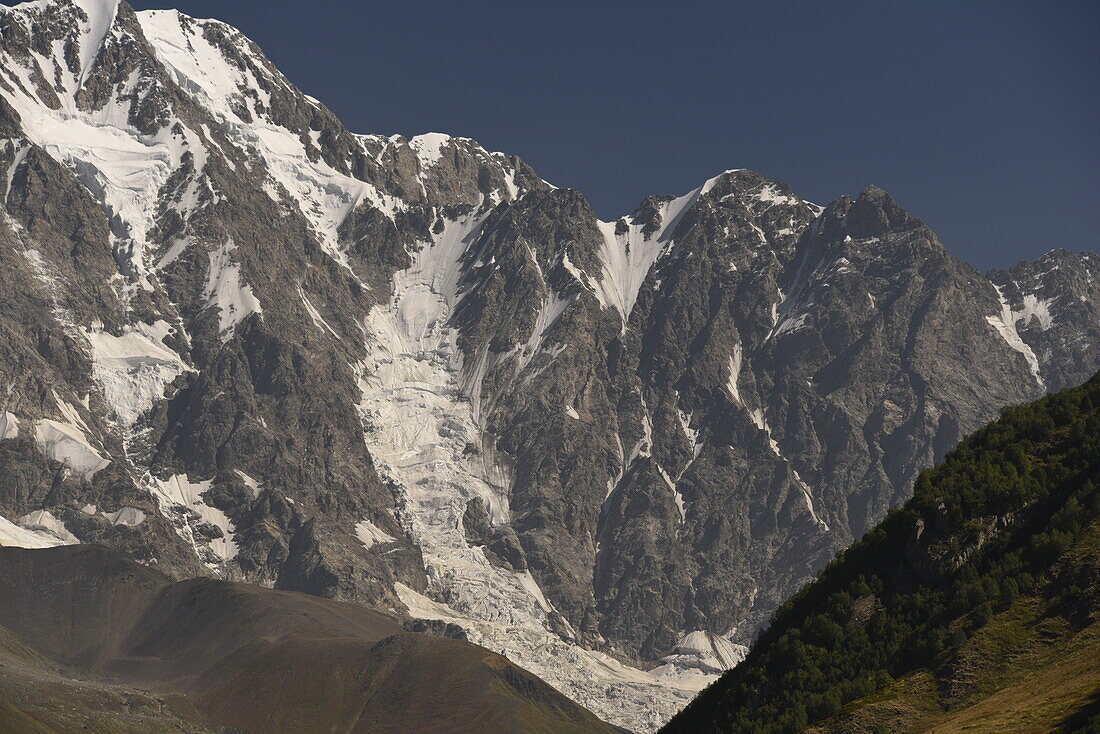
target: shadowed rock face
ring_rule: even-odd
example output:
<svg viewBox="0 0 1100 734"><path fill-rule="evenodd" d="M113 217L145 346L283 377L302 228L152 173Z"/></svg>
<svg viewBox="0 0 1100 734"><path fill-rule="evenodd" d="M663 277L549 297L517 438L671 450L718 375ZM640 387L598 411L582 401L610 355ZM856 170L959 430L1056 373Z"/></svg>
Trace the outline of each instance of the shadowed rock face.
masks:
<svg viewBox="0 0 1100 734"><path fill-rule="evenodd" d="M112 731L145 730L223 731L228 726L245 732L496 731L611 732L610 728L535 677L500 656L464 642L408 633L390 616L347 604L209 579L175 582L98 545L36 550L0 549L0 575L6 592L0 604L0 656L6 670L0 698L24 718L39 721L47 732L90 726ZM26 688L37 681L43 688L28 697ZM87 705L89 696L101 696L96 705ZM80 675L80 683L66 678L72 672Z"/></svg>
<svg viewBox="0 0 1100 734"><path fill-rule="evenodd" d="M905 497L913 477L1004 406L1082 380L1100 366L1097 255L1060 252L985 276L950 256L929 229L876 186L821 208L751 171L727 171L681 197L648 197L631 216L600 223L580 193L547 185L521 160L435 133L411 139L353 134L322 104L301 93L235 28L166 11L134 12L124 3L58 1L0 11L0 188L0 303L0 509L22 543L101 542L174 576L211 575L394 609L507 654L609 720L641 730L656 727L718 671L732 642L747 643L777 604ZM592 650L645 669L622 668Z"/></svg>

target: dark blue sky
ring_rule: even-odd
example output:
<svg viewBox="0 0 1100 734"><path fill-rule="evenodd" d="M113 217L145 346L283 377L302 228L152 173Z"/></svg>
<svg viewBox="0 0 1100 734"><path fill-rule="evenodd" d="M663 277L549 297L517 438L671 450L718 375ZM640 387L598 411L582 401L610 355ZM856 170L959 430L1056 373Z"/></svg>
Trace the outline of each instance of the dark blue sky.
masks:
<svg viewBox="0 0 1100 734"><path fill-rule="evenodd" d="M550 2L306 1L225 2L181 0L175 6L192 16L221 18L241 29L302 89L325 102L356 132L415 134L432 130L473 137L491 149L517 153L554 185L578 187L604 219L630 212L647 193L684 193L721 170L745 166L791 184L800 195L822 204L875 182L934 229L952 252L982 268L1007 265L1057 247L1100 250L1096 222L1100 201L1100 2L887 2ZM171 1L138 0L136 7L169 7Z"/></svg>

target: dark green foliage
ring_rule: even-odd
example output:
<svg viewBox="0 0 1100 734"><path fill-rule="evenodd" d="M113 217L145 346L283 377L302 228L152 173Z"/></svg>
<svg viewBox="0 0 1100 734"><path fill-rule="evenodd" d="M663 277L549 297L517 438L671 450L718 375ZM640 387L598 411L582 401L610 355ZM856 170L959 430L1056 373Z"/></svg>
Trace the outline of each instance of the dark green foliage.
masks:
<svg viewBox="0 0 1100 734"><path fill-rule="evenodd" d="M745 661L709 688L666 727L665 732L795 732L837 713L845 704L880 690L898 677L921 668L934 670L950 661L971 634L1020 596L1040 592L1070 608L1088 609L1096 603L1073 578L1051 577L1051 567L1100 511L1100 378L1099 374L1084 385L1049 396L1029 405L1004 409L1000 418L963 441L938 467L922 472L915 484L914 497L842 554L809 585L779 609Z"/></svg>

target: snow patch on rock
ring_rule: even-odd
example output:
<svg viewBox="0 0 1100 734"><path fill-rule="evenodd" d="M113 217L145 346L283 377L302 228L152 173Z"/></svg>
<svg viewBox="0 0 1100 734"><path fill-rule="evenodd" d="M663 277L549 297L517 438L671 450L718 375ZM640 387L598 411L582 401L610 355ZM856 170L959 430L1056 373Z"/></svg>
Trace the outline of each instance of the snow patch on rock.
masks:
<svg viewBox="0 0 1100 734"><path fill-rule="evenodd" d="M728 368L727 389L736 403L743 405L738 386L743 356L742 346L739 340L735 345L728 362Z"/></svg>
<svg viewBox="0 0 1100 734"><path fill-rule="evenodd" d="M661 223L657 230L647 235L644 231L645 224L632 217L620 221L626 224L625 231L617 233L622 228L615 222L598 222L598 227L603 237L600 253L602 264L602 275L596 286L596 294L602 306L615 308L621 315L624 331L639 292L650 270L660 257L672 247L672 236L682 216L717 181L718 176L689 193L661 205L660 213Z"/></svg>
<svg viewBox="0 0 1100 734"><path fill-rule="evenodd" d="M81 542L66 528L65 524L47 510L38 510L21 517L18 522L19 527L34 533L46 539L56 539L56 545L72 545Z"/></svg>
<svg viewBox="0 0 1100 734"><path fill-rule="evenodd" d="M88 17L83 26L83 34L79 44L80 66L79 87L83 85L107 34L114 22L117 12L119 0L73 0L74 4L81 8Z"/></svg>
<svg viewBox="0 0 1100 734"><path fill-rule="evenodd" d="M327 332L339 339L339 334L327 323L318 310L309 299L300 283L297 287L300 298L306 310L312 321L317 328Z"/></svg>
<svg viewBox="0 0 1100 734"><path fill-rule="evenodd" d="M262 308L251 287L242 283L239 264L233 261L232 254L237 248L230 238L223 245L208 253L209 267L204 292L208 307L215 307L219 309L219 328L224 342L230 338L237 324L253 313L262 314Z"/></svg>
<svg viewBox="0 0 1100 734"><path fill-rule="evenodd" d="M363 520L355 526L355 532L357 537L364 547L369 549L378 544L390 543L396 540L393 536L389 535L367 520Z"/></svg>
<svg viewBox="0 0 1100 734"><path fill-rule="evenodd" d="M248 486L252 494L253 499L256 499L260 493L260 483L249 475L240 470L234 470L234 472L246 486Z"/></svg>
<svg viewBox="0 0 1100 734"><path fill-rule="evenodd" d="M534 359L543 349L547 337L559 318L575 300L575 294L564 298L552 292L539 309L532 332L527 342L506 353L504 359L515 357L515 375L518 376L524 372ZM534 375L530 375L527 379L533 379Z"/></svg>
<svg viewBox="0 0 1100 734"><path fill-rule="evenodd" d="M691 444L693 448L693 456L697 457L702 447L702 442L700 439L700 431L691 427L692 414L677 408L677 414L680 425L685 436Z"/></svg>
<svg viewBox="0 0 1100 734"><path fill-rule="evenodd" d="M381 193L372 185L337 171L321 158L310 156L299 134L274 122L268 109L270 94L264 86L284 87L292 94L298 94L286 79L258 58L243 68L230 60L203 35L207 26L222 25L230 35L239 35L243 54L251 53L242 34L215 21L189 19L174 10L139 11L142 28L167 72L218 120L237 147L254 151L263 159L272 181L285 190L313 228L326 252L338 261L346 265L339 241L338 229L351 211L367 200L390 217L402 203ZM265 184L263 188L276 203L282 203L275 188ZM242 108L247 110L246 119L237 114ZM262 84L257 75L265 76Z"/></svg>
<svg viewBox="0 0 1100 734"><path fill-rule="evenodd" d="M772 433L763 410L759 409L748 410L749 416L758 429L764 432L773 453L790 467L792 477L802 494L806 508L814 522L824 530L828 531L828 525L824 520L820 519L816 512L811 488L801 477L788 458L783 455Z"/></svg>
<svg viewBox="0 0 1100 734"><path fill-rule="evenodd" d="M102 512L103 516L113 525L118 526L135 527L141 525L147 518L145 512L136 508L130 507L124 507L113 513Z"/></svg>
<svg viewBox="0 0 1100 734"><path fill-rule="evenodd" d="M89 480L98 472L110 464L91 444L82 427L74 424L47 419L42 419L36 423L36 441L41 451L49 458L55 460Z"/></svg>
<svg viewBox="0 0 1100 734"><path fill-rule="evenodd" d="M1023 355L1026 360L1030 370L1039 387L1045 390L1045 382L1042 378L1038 358L1030 346L1020 337L1016 327L1016 322L1019 317L1012 309L999 286L993 285L1001 305L1000 313L986 317L986 321L997 331L1009 347Z"/></svg>
<svg viewBox="0 0 1100 734"><path fill-rule="evenodd" d="M19 434L19 419L13 414L7 411L0 413L0 441L17 438Z"/></svg>
<svg viewBox="0 0 1100 734"><path fill-rule="evenodd" d="M668 474L666 470L658 464L655 464L659 473L673 494L673 498L678 510L681 525L686 521L686 511L683 496L679 491L676 484Z"/></svg>
<svg viewBox="0 0 1100 734"><path fill-rule="evenodd" d="M69 544L58 539L53 533L27 529L11 522L0 515L0 546L26 548L30 549L54 547Z"/></svg>
<svg viewBox="0 0 1100 734"><path fill-rule="evenodd" d="M13 140L4 141L5 150L9 148L15 149L12 162L9 166L5 178L6 184L5 184L3 204L6 206L12 187L14 175L25 159L30 148L27 144Z"/></svg>
<svg viewBox="0 0 1100 734"><path fill-rule="evenodd" d="M1013 312L1013 318L1024 326L1028 326L1033 319L1037 320L1041 330L1046 331L1052 328L1054 322L1049 307L1057 300L1056 298L1040 299L1034 294L1027 294L1023 296L1022 310Z"/></svg>
<svg viewBox="0 0 1100 734"><path fill-rule="evenodd" d="M152 477L149 487L161 510L180 536L192 545L199 557L208 567L217 570L236 556L238 548L234 539L235 527L224 512L208 504L202 496L213 486L213 480L191 481L187 475L181 474L162 479ZM219 530L221 534L208 532L203 526L211 526Z"/></svg>
<svg viewBox="0 0 1100 734"><path fill-rule="evenodd" d="M774 184L769 183L762 186L756 193L756 197L759 201L770 205L783 204L798 204L803 203L802 200L792 196L782 194Z"/></svg>
<svg viewBox="0 0 1100 734"><path fill-rule="evenodd" d="M809 318L809 313L803 313L796 316L786 318L774 331L772 335L774 337L785 333L794 332L807 327L807 322Z"/></svg>
<svg viewBox="0 0 1100 734"><path fill-rule="evenodd" d="M188 368L179 355L162 343L171 332L171 326L162 319L150 325L140 322L127 326L119 337L111 334L97 325L83 333L90 344L93 364L93 375L103 391L105 400L123 426L131 426L160 399L164 396L165 387Z"/></svg>
<svg viewBox="0 0 1100 734"><path fill-rule="evenodd" d="M82 109L76 97L94 67L94 62L107 37L120 32L113 28L118 0L79 0L78 5L90 16L75 33L79 49L78 69L73 72L66 63L57 64L61 51L46 57L32 49L27 59L0 53L0 73L8 78L4 96L20 116L26 138L71 170L101 205L111 222L110 236L122 267L138 274L146 272L145 254L148 232L153 228L159 193L171 175L180 165L188 148L198 157L200 153L194 146L199 138L189 131L177 136L169 125L152 134L143 134L130 124L130 100L142 79L136 71L97 110ZM59 104L54 110L37 97L30 75L37 65L53 83ZM16 8L11 22L23 22Z"/></svg>
<svg viewBox="0 0 1100 734"><path fill-rule="evenodd" d="M422 168L426 169L432 167L442 158L444 146L450 143L451 136L440 133L426 133L414 137L409 140L409 144L415 152Z"/></svg>

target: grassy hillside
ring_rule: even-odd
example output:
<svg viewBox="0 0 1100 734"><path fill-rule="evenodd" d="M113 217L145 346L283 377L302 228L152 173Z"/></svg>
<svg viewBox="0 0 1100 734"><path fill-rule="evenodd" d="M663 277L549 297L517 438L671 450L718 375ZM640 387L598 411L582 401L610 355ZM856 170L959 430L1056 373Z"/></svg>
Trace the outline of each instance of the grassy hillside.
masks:
<svg viewBox="0 0 1100 734"><path fill-rule="evenodd" d="M913 499L838 557L818 578L779 610L745 662L713 685L665 728L665 732L865 732L1094 731L1100 697L1100 374L1084 385L1003 412L1001 418L969 437L939 465L918 477Z"/></svg>
<svg viewBox="0 0 1100 734"><path fill-rule="evenodd" d="M174 582L103 547L82 545L36 550L0 547L0 733L83 732L150 734L158 732L265 734L442 732L522 732L526 734L612 734L613 729L533 675L491 651L466 642L407 632L393 617L373 610L306 595L208 579Z"/></svg>

